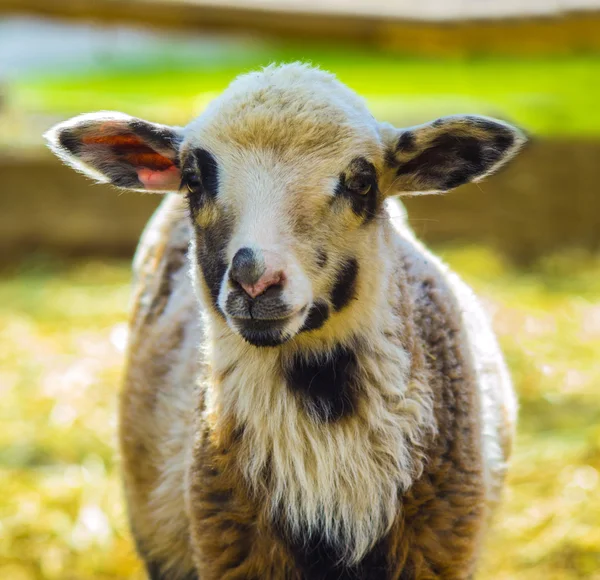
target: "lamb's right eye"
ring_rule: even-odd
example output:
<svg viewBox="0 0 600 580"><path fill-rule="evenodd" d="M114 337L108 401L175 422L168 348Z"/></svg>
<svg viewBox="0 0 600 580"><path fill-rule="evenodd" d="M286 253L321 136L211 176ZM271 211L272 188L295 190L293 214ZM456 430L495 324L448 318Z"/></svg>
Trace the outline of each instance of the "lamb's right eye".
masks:
<svg viewBox="0 0 600 580"><path fill-rule="evenodd" d="M206 204L215 199L217 195L218 183L218 168L216 160L212 154L205 150L201 149L195 149L187 154L182 163L182 177L180 190L185 193L188 199L192 212L197 213Z"/></svg>
<svg viewBox="0 0 600 580"><path fill-rule="evenodd" d="M199 175L195 174L190 174L184 177L184 185L188 192L192 194L196 194L201 193L202 187L202 181Z"/></svg>

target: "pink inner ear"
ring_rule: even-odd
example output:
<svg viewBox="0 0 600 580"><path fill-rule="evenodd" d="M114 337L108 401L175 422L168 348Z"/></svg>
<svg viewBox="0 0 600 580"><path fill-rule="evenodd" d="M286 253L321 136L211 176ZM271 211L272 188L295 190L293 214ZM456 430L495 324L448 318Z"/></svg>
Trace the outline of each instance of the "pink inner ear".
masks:
<svg viewBox="0 0 600 580"><path fill-rule="evenodd" d="M176 190L179 188L181 177L179 170L176 166L173 165L165 170L159 170L144 168L140 168L136 169L138 176L138 178L147 190Z"/></svg>
<svg viewBox="0 0 600 580"><path fill-rule="evenodd" d="M110 151L135 169L139 180L147 190L162 191L178 190L180 183L180 173L173 160L154 150L136 135L130 133L102 134L85 135L83 142L88 145L109 147ZM102 129L113 128L110 123Z"/></svg>

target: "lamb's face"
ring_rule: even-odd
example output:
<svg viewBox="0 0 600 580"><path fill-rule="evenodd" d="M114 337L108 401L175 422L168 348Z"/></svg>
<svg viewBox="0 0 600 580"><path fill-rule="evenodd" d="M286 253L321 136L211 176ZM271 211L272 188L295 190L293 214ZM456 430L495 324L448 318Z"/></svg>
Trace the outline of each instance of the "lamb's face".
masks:
<svg viewBox="0 0 600 580"><path fill-rule="evenodd" d="M305 85L286 87L258 82L224 95L205 115L186 129L181 151L182 182L187 195L196 234L196 257L206 297L235 332L255 346L277 345L302 332L314 330L325 324L331 315L346 308L354 296L360 268L360 249L380 223L377 219L383 200L379 186L385 150L376 124L355 96L345 90L335 93L336 84L325 76L330 93L320 90L321 73L309 88Z"/></svg>
<svg viewBox="0 0 600 580"><path fill-rule="evenodd" d="M250 342L257 345L276 344L289 338L301 330L314 329L327 321L330 311L344 308L353 295L353 288L359 267L356 250L379 224L376 219L381 203L376 159L371 155L357 155L349 159L335 154L310 163L288 163L270 151L239 151L235 155L227 144L221 149L217 146L210 149L192 148L186 151L183 174L190 210L196 233L196 259L210 299L232 328Z"/></svg>
<svg viewBox="0 0 600 580"><path fill-rule="evenodd" d="M375 121L360 99L331 75L300 64L272 67L239 78L197 119L184 129L151 123L113 112L79 116L54 128L46 135L53 150L66 162L100 180L128 189L147 191L178 191L187 196L195 232L195 256L199 285L210 312L226 321L233 331L255 346L275 346L300 333L315 331L351 305L354 299L369 300L359 292L365 281L368 262L378 260L371 247L381 226L383 197L404 192L440 192L484 177L513 156L524 141L522 134L510 126L491 119L469 116L443 118L417 127L398 129Z"/></svg>

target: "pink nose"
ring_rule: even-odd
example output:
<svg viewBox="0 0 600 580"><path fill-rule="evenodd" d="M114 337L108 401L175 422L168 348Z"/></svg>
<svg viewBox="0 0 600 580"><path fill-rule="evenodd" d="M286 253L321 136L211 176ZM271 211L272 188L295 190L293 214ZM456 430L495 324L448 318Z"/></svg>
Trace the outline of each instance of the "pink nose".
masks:
<svg viewBox="0 0 600 580"><path fill-rule="evenodd" d="M255 298L265 292L268 288L282 283L283 279L283 273L280 271L274 271L267 269L264 273L254 284L240 283L241 286L244 290L251 298Z"/></svg>
<svg viewBox="0 0 600 580"><path fill-rule="evenodd" d="M265 292L270 287L282 284L285 278L283 270L279 256L271 252L265 251L255 251L250 248L242 248L236 252L232 261L230 273L230 278L240 286L253 299Z"/></svg>

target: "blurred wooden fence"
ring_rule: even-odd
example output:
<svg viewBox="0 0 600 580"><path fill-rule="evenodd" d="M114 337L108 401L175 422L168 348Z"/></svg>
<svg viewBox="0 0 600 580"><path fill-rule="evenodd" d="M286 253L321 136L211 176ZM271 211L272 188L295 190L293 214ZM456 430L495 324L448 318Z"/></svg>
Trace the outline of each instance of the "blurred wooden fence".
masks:
<svg viewBox="0 0 600 580"><path fill-rule="evenodd" d="M330 42L350 42L410 54L428 55L477 53L526 54L554 54L572 51L600 50L600 0L266 0L0 0L0 13L27 14L104 22L125 22L162 28L190 29L217 32L240 32L288 39L293 38L320 40Z"/></svg>
<svg viewBox="0 0 600 580"><path fill-rule="evenodd" d="M600 50L600 0L494 0L289 0L0 0L0 14L30 14L105 22L123 22L169 28L246 33L337 42L350 42L417 55L442 55L468 53L532 54ZM445 196L416 197L405 201L415 232L429 242L482 242L495 246L517 261L527 262L547 252L570 246L600 250L600 195L600 142L555 139L536 142L505 171L477 186L469 186ZM0 197L0 260L14 260L33 252L56 253L63 255L131 255L145 222L160 199L156 196L117 193L106 186L96 186L49 155L31 158L16 155L0 158L3 188Z"/></svg>

